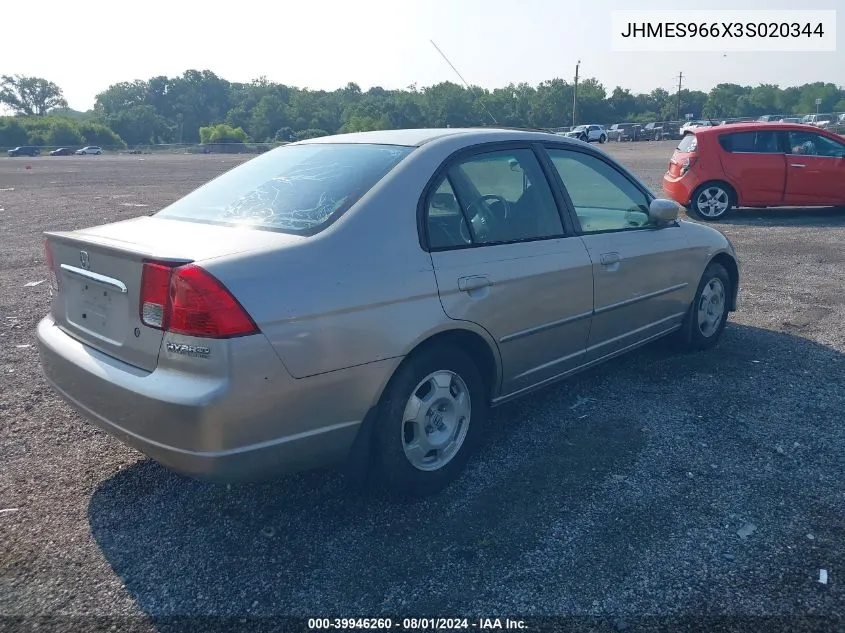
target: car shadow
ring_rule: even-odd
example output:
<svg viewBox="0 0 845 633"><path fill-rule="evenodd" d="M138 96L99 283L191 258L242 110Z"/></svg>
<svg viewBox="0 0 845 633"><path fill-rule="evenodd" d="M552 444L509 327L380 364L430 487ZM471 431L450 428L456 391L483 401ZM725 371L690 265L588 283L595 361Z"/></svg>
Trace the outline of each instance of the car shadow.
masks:
<svg viewBox="0 0 845 633"><path fill-rule="evenodd" d="M588 609L595 596L613 591L647 560L688 556L675 542L702 523L728 521L717 510L722 499L747 498L769 512L770 493L748 495L740 471L752 456L750 438L784 442L791 432L774 412L796 413L791 391L835 389L845 371L841 352L792 335L731 323L717 349L681 356L661 342L495 410L486 443L465 474L444 492L430 499L399 502L368 492L353 492L340 474L313 471L262 483L231 485L207 484L177 476L150 460L142 460L102 482L89 501L89 524L97 546L141 611L162 631L173 615L198 614L245 617L255 615L317 617L388 614L469 614L506 600L511 608L536 613L550 597L563 591L572 610ZM807 497L792 471L782 479L769 473L760 485L800 507ZM824 433L835 427L835 406L813 422ZM822 450L816 458L827 467L836 457ZM732 587L715 582L716 600ZM767 591L765 581L737 591ZM717 553L708 574L726 561ZM804 422L789 419L806 437ZM689 558L672 563L689 570ZM741 422L739 411L746 411L750 422ZM777 593L781 581L769 583Z"/></svg>
<svg viewBox="0 0 845 633"><path fill-rule="evenodd" d="M712 224L775 226L791 227L799 226L840 227L845 226L845 207L777 207L779 208L760 209L744 208L734 209L729 216L722 220Z"/></svg>

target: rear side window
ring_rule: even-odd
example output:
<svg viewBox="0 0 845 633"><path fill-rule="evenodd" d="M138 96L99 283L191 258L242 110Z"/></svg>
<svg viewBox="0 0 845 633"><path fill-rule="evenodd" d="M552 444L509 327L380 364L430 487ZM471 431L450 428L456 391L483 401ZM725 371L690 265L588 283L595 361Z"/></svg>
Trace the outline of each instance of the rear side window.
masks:
<svg viewBox="0 0 845 633"><path fill-rule="evenodd" d="M414 149L410 147L369 144L318 144L282 146L238 166L199 188L156 214L157 217L186 220L212 224L248 227L311 236L323 229L345 212Z"/></svg>
<svg viewBox="0 0 845 633"><path fill-rule="evenodd" d="M677 150L682 152L689 153L694 152L697 148L697 139L695 134L688 134L683 137L678 146Z"/></svg>
<svg viewBox="0 0 845 633"><path fill-rule="evenodd" d="M733 153L779 153L780 151L776 132L771 130L743 132L721 135L719 137L719 143L725 151Z"/></svg>

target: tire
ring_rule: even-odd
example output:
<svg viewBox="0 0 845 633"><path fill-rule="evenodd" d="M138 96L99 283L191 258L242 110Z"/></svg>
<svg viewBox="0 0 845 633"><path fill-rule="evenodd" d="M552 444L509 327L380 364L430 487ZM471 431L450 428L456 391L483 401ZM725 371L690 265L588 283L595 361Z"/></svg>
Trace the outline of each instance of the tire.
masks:
<svg viewBox="0 0 845 633"><path fill-rule="evenodd" d="M694 192L691 198L689 209L693 216L704 221L718 221L727 216L735 204L735 197L732 189L723 182L710 182L699 186Z"/></svg>
<svg viewBox="0 0 845 633"><path fill-rule="evenodd" d="M730 300L733 291L730 277L726 269L721 264L713 262L707 266L698 286L695 297L686 315L681 328L677 333L676 342L682 351L700 351L712 348L720 339L728 320Z"/></svg>
<svg viewBox="0 0 845 633"><path fill-rule="evenodd" d="M406 359L389 383L379 408L374 431L374 446L378 483L394 496L424 497L439 492L459 476L482 437L488 413L488 390L476 365L466 353L456 348L439 346L425 349ZM415 407L412 402L415 396L424 403L417 407L417 417L425 426L411 421ZM435 379L439 382L440 395L431 392ZM426 451L432 444L440 444L438 449ZM422 448L413 449L421 438L423 442ZM453 441L457 445L451 452L449 446Z"/></svg>
<svg viewBox="0 0 845 633"><path fill-rule="evenodd" d="M604 144L607 140L607 138L605 135L601 135L599 138L599 142L600 144Z"/></svg>

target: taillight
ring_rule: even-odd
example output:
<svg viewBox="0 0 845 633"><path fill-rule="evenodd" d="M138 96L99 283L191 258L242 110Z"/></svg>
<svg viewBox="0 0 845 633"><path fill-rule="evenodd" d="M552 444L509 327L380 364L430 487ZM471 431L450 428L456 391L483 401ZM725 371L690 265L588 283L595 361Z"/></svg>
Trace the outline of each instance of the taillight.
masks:
<svg viewBox="0 0 845 633"><path fill-rule="evenodd" d="M680 162L680 175L682 176L686 174L694 165L698 159L695 157L689 157Z"/></svg>
<svg viewBox="0 0 845 633"><path fill-rule="evenodd" d="M45 258L48 269L49 282L51 290L56 293L59 291L58 272L56 269L55 262L52 250L48 240L44 240L44 244Z"/></svg>
<svg viewBox="0 0 845 633"><path fill-rule="evenodd" d="M167 330L169 310L168 308L171 277L173 266L151 262L144 262L142 273L140 308L141 321L146 325L154 328Z"/></svg>
<svg viewBox="0 0 845 633"><path fill-rule="evenodd" d="M175 267L155 262L145 262L142 275L141 310L141 320L148 326L184 335L211 338L229 338L257 333L259 329L243 308L225 287L207 271L195 265Z"/></svg>

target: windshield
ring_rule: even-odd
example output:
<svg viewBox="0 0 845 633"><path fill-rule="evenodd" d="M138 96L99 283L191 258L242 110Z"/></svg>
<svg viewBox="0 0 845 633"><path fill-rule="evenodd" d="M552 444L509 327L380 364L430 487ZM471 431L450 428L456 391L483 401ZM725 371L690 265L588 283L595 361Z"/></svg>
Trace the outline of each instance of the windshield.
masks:
<svg viewBox="0 0 845 633"><path fill-rule="evenodd" d="M585 125L579 125L581 126L577 126L571 131L583 131L587 129L587 126Z"/></svg>
<svg viewBox="0 0 845 633"><path fill-rule="evenodd" d="M242 164L196 190L157 213L157 217L186 220L217 224L242 226L305 235L314 234L332 222L355 203L406 156L412 151L412 147L368 144L306 144L280 147Z"/></svg>

